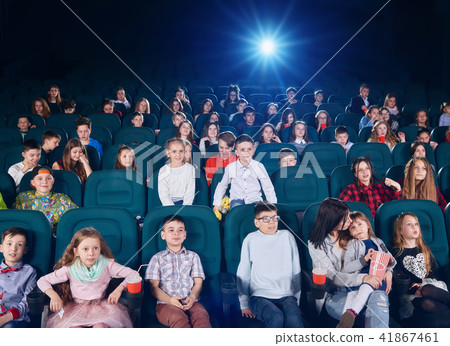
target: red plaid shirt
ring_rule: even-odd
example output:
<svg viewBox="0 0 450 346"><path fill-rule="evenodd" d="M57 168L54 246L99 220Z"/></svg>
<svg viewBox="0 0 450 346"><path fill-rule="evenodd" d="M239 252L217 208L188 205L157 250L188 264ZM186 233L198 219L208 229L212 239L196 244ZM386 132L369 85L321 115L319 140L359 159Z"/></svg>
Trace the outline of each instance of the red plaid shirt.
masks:
<svg viewBox="0 0 450 346"><path fill-rule="evenodd" d="M375 218L376 211L380 205L391 200L395 200L400 199L402 195L401 191L393 191L389 190L389 188L381 184L373 183L368 186L359 184L360 189L358 192L356 185L354 184L347 185L343 192L340 194L339 199L346 201L353 201L364 202L370 209L374 218ZM364 201L363 195L366 197Z"/></svg>

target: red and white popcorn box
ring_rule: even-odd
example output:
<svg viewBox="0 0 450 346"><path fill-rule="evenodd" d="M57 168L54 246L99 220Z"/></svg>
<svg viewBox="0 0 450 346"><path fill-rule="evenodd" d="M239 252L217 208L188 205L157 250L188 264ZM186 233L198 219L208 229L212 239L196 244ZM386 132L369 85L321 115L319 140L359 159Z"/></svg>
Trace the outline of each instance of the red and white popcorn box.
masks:
<svg viewBox="0 0 450 346"><path fill-rule="evenodd" d="M369 274L372 275L376 276L382 280L384 280L384 278L391 256L387 253L380 252L378 251L374 251L372 255L370 266Z"/></svg>

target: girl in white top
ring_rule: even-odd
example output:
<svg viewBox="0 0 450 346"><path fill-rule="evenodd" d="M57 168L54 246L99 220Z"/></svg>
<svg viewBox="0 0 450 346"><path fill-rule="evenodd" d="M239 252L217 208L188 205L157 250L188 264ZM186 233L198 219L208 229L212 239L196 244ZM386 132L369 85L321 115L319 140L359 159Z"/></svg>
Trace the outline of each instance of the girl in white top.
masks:
<svg viewBox="0 0 450 346"><path fill-rule="evenodd" d="M204 126L203 131L203 139L202 137L199 144L199 148L203 157L205 157L206 153L206 151L210 146L218 143L217 138L217 137L219 133L219 128L218 123L211 122L207 122Z"/></svg>
<svg viewBox="0 0 450 346"><path fill-rule="evenodd" d="M120 87L116 89L116 95L115 93L116 98L112 101L115 103L120 103L124 105L128 112L131 108L131 105L127 99L126 97L125 90L121 87Z"/></svg>
<svg viewBox="0 0 450 346"><path fill-rule="evenodd" d="M195 194L195 167L185 161L185 144L183 140L179 138L172 138L167 141L165 146L166 150L166 154L169 160L167 164L160 169L158 176L158 191L159 197L163 206L174 205L192 205Z"/></svg>

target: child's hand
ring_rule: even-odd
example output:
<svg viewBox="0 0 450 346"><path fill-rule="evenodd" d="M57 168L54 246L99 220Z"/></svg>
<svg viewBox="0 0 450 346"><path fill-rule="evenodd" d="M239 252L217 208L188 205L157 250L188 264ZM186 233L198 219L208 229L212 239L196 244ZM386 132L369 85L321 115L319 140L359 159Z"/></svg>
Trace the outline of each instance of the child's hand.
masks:
<svg viewBox="0 0 450 346"><path fill-rule="evenodd" d="M247 309L243 309L241 310L242 312L242 316L245 317L251 318L255 318L255 316L248 307Z"/></svg>
<svg viewBox="0 0 450 346"><path fill-rule="evenodd" d="M114 305L116 305L117 304L124 289L124 285L120 285L109 295L108 299L108 303Z"/></svg>
<svg viewBox="0 0 450 346"><path fill-rule="evenodd" d="M63 307L63 303L60 297L59 296L55 296L51 298L50 303L50 309L52 312L56 312L60 311Z"/></svg>
<svg viewBox="0 0 450 346"><path fill-rule="evenodd" d="M397 191L401 191L401 187L399 183L389 178L386 178L384 182L386 186L394 188Z"/></svg>
<svg viewBox="0 0 450 346"><path fill-rule="evenodd" d="M175 297L171 297L169 303L172 305L181 309L183 309L183 305L181 304L179 300L183 299L181 298L183 297L173 296Z"/></svg>
<svg viewBox="0 0 450 346"><path fill-rule="evenodd" d="M217 212L215 211L220 210L220 206L215 206L214 205L213 212Z"/></svg>
<svg viewBox="0 0 450 346"><path fill-rule="evenodd" d="M414 289L412 288L417 287L417 289L415 293L415 296L420 297L422 296L420 290L421 292L421 284L419 283L413 283L410 287L410 289Z"/></svg>
<svg viewBox="0 0 450 346"><path fill-rule="evenodd" d="M195 301L195 299L190 296L186 297L185 301L185 305L183 305L183 310L187 311L188 310L192 307Z"/></svg>
<svg viewBox="0 0 450 346"><path fill-rule="evenodd" d="M276 135L274 135L272 139L276 142L278 143L282 143L281 142L280 138Z"/></svg>
<svg viewBox="0 0 450 346"><path fill-rule="evenodd" d="M365 261L368 262L370 261L373 253L374 253L374 249L370 248L372 249L369 249L367 254L364 257Z"/></svg>
<svg viewBox="0 0 450 346"><path fill-rule="evenodd" d="M398 135L402 143L406 141L406 138L405 133L401 132L398 132Z"/></svg>
<svg viewBox="0 0 450 346"><path fill-rule="evenodd" d="M391 271L389 270L387 270L385 274L384 281L385 279L386 285L386 289L385 291L388 295L391 290L392 286L392 281L393 275Z"/></svg>
<svg viewBox="0 0 450 346"><path fill-rule="evenodd" d="M36 125L33 125L29 128L33 129L31 128L36 128Z"/></svg>

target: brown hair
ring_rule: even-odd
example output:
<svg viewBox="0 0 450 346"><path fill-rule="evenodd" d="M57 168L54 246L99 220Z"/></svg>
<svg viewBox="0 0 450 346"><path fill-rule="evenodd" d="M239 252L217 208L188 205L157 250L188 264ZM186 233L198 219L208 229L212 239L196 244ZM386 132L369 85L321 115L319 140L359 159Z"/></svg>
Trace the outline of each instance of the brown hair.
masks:
<svg viewBox="0 0 450 346"><path fill-rule="evenodd" d="M385 138L385 142L390 144L392 149L399 141L399 140L393 133L387 121L377 121L374 125L370 136L369 141L373 142L377 142L379 141L379 137L376 130L377 130L378 126L382 125L383 124L386 126L387 130Z"/></svg>
<svg viewBox="0 0 450 346"><path fill-rule="evenodd" d="M149 101L145 98L141 98L136 102L135 111L139 111L139 104L144 101L144 103L145 101L147 106L146 108L146 112L144 113L150 113L150 106Z"/></svg>
<svg viewBox="0 0 450 346"><path fill-rule="evenodd" d="M52 85L49 87L48 94L47 98L48 102L51 102L50 95L50 89L52 88L56 88L58 91L58 93L56 97L56 102L60 107L62 104L62 100L60 94L60 90L58 86L56 85Z"/></svg>
<svg viewBox="0 0 450 346"><path fill-rule="evenodd" d="M185 125L185 123L189 125L191 130L189 135L188 136L187 140L189 140L192 144L194 140L193 135L194 130L192 124L189 120L184 120L182 121L181 121L177 131L176 133L176 137L181 138L180 129L181 128L184 123Z"/></svg>
<svg viewBox="0 0 450 346"><path fill-rule="evenodd" d="M228 147L233 147L235 144L236 136L230 131L225 131L221 133L220 133L217 138L218 141L221 140L225 142Z"/></svg>
<svg viewBox="0 0 450 346"><path fill-rule="evenodd" d="M407 213L403 213L397 217L394 223L393 246L394 247L400 250L396 257L399 257L403 251L405 247L403 235L401 234L401 230L404 218L407 216L412 216L418 223L418 219L415 214L410 212L405 212ZM422 234L419 223L419 232L420 230L419 236L416 241L416 245L419 250L423 253L424 257L425 264L427 272L427 276L431 273L431 258L432 254L430 248L423 242Z"/></svg>
<svg viewBox="0 0 450 346"><path fill-rule="evenodd" d="M303 138L307 143L311 142L311 141L308 136L307 131L307 124L303 121L295 121L291 126L291 133L290 137L289 142L294 142L296 139L295 131L295 127L299 124L300 124L304 125L305 129L305 134Z"/></svg>
<svg viewBox="0 0 450 346"><path fill-rule="evenodd" d="M178 102L180 106L180 109L177 111L184 112L184 109L182 103L179 99L175 97L170 100L168 104L169 112L167 113L175 113L175 111L173 109L173 104L176 102Z"/></svg>
<svg viewBox="0 0 450 346"><path fill-rule="evenodd" d="M115 164L114 169L127 169L120 161L120 157L121 153L125 150L130 150L133 154L134 159L133 160L132 166L132 170L136 170L136 160L135 158L133 149L126 145L121 145L117 153L116 160Z"/></svg>
<svg viewBox="0 0 450 346"><path fill-rule="evenodd" d="M433 172L431 166L429 162L426 158L417 157L409 160L405 168L405 172L403 194L404 199L421 199L430 200L438 203L436 188ZM424 180L416 183L414 167L417 161L422 161L425 167L426 171L426 176Z"/></svg>
<svg viewBox="0 0 450 346"><path fill-rule="evenodd" d="M97 238L100 242L101 254L105 257L110 259L114 259L112 252L108 246L102 235L96 229L92 227L86 227L76 232L73 236L71 241L66 248L63 254L54 267L54 270L60 269L64 266L69 266L73 264L77 258L77 256L75 256L74 249L77 248L82 241L88 238ZM71 294L69 282L65 282L54 286L56 291L62 300L64 305L74 300Z"/></svg>
<svg viewBox="0 0 450 346"><path fill-rule="evenodd" d="M87 152L85 147L78 138L73 138L68 141L64 150L62 164L63 162L63 170L69 170L75 172L80 179L82 184L83 185L87 178L87 174L82 163L79 161L73 161L70 156L72 148L80 147L85 155L87 160L88 160Z"/></svg>
<svg viewBox="0 0 450 346"><path fill-rule="evenodd" d="M6 237L10 236L13 237L17 235L21 235L25 237L26 241L26 242L25 246L27 243L27 236L26 232L23 228L19 227L10 227L1 233L1 239L2 243L5 241Z"/></svg>
<svg viewBox="0 0 450 346"><path fill-rule="evenodd" d="M42 98L35 98L32 103L32 113L34 114L38 114L35 110L35 106L36 102L41 102L43 106L43 114L42 116L46 121L51 114L51 113L50 109L46 101Z"/></svg>

